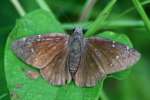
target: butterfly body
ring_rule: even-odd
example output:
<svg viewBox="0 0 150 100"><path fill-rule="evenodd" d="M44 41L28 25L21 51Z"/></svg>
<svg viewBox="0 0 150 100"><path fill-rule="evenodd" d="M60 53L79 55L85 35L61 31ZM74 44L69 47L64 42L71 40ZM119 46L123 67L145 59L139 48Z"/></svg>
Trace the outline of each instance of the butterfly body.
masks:
<svg viewBox="0 0 150 100"><path fill-rule="evenodd" d="M57 85L64 85L68 83L72 80L75 81L76 86L85 87L91 87L96 85L98 81L100 81L104 78L105 78L107 74L109 74L127 69L137 62L138 61L140 57L140 53L138 51L123 44L109 40L104 39L96 37L86 38L84 38L83 33L81 28L76 28L71 36L69 36L65 34L53 34L37 35L28 37L21 39L18 40L13 43L12 48L16 55L28 64L33 66L34 67L39 69L41 74L45 80L46 79L50 84Z"/></svg>
<svg viewBox="0 0 150 100"><path fill-rule="evenodd" d="M83 36L82 29L78 28L76 29L75 29L73 34L70 38L69 43L69 53L67 61L67 65L66 66L68 67L72 77L73 78L75 74L76 73L79 66L79 65L81 58L85 45L84 37Z"/></svg>

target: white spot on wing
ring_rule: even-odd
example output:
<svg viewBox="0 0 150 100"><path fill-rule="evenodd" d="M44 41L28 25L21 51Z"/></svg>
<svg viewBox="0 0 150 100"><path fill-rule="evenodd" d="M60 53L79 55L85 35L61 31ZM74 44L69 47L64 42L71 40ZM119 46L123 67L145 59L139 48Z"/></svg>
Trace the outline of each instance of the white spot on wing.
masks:
<svg viewBox="0 0 150 100"><path fill-rule="evenodd" d="M119 59L119 56L116 56L116 59Z"/></svg>
<svg viewBox="0 0 150 100"><path fill-rule="evenodd" d="M129 48L130 47L126 46L126 49L129 50Z"/></svg>
<svg viewBox="0 0 150 100"><path fill-rule="evenodd" d="M41 41L41 35L37 35L36 41Z"/></svg>
<svg viewBox="0 0 150 100"><path fill-rule="evenodd" d="M32 54L34 51L33 47L31 50Z"/></svg>
<svg viewBox="0 0 150 100"><path fill-rule="evenodd" d="M110 66L112 67L113 65L111 62Z"/></svg>
<svg viewBox="0 0 150 100"><path fill-rule="evenodd" d="M113 44L114 44L117 42L113 41L112 40Z"/></svg>
<svg viewBox="0 0 150 100"><path fill-rule="evenodd" d="M129 53L129 48L130 47L126 46L127 53Z"/></svg>
<svg viewBox="0 0 150 100"><path fill-rule="evenodd" d="M37 41L41 41L41 39L39 38L37 38Z"/></svg>
<svg viewBox="0 0 150 100"><path fill-rule="evenodd" d="M22 41L25 41L26 40L25 36L23 39L22 37Z"/></svg>
<svg viewBox="0 0 150 100"><path fill-rule="evenodd" d="M38 38L42 37L40 36L42 35L38 35Z"/></svg>
<svg viewBox="0 0 150 100"><path fill-rule="evenodd" d="M47 38L44 40L54 40L51 38Z"/></svg>
<svg viewBox="0 0 150 100"><path fill-rule="evenodd" d="M114 48L115 47L115 43L117 42L113 41L111 42L113 42L112 47Z"/></svg>
<svg viewBox="0 0 150 100"><path fill-rule="evenodd" d="M100 57L101 55L97 49L94 49L97 56Z"/></svg>
<svg viewBox="0 0 150 100"><path fill-rule="evenodd" d="M112 44L113 49L115 46L115 44Z"/></svg>
<svg viewBox="0 0 150 100"><path fill-rule="evenodd" d="M58 40L61 38L59 37L54 38L57 40Z"/></svg>

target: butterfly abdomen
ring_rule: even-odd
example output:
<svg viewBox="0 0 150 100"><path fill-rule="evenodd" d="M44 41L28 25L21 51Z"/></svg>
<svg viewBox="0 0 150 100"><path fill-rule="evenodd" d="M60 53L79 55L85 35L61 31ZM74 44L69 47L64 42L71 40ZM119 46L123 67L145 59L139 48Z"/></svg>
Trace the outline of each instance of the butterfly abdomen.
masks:
<svg viewBox="0 0 150 100"><path fill-rule="evenodd" d="M69 72L70 72L72 76L74 76L78 68L78 67L80 60L80 55L72 56L74 55L69 55L68 60L68 64Z"/></svg>

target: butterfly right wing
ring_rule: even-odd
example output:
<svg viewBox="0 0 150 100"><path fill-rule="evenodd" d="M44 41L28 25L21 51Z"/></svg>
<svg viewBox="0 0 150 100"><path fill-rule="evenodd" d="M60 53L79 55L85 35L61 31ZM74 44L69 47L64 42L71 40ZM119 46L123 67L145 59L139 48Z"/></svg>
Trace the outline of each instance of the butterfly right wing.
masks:
<svg viewBox="0 0 150 100"><path fill-rule="evenodd" d="M102 67L99 63L97 57L96 58L96 53L94 52L94 48L91 47L89 43L86 43L86 44L83 54L82 54L80 63L77 71L75 75L75 79L74 79L77 86L84 87L91 87L96 85L98 81L103 79L107 76L106 75L103 68Z"/></svg>
<svg viewBox="0 0 150 100"><path fill-rule="evenodd" d="M122 71L127 69L137 62L140 58L140 53L136 50L134 48L130 48L127 46L118 42L113 41L100 38L93 38L95 37L88 39L88 43L92 45L90 46L93 47L97 56L97 58L99 62L104 70L106 74L111 74L117 72Z"/></svg>
<svg viewBox="0 0 150 100"><path fill-rule="evenodd" d="M97 38L91 38L86 41L85 51L84 51L77 71L75 77L75 83L79 86L84 87L88 87L95 86L98 80L102 80L107 74L111 74L115 72L121 71L126 69L130 66L134 64L138 61L140 57L140 53L134 49L133 48L129 48L125 45L115 42L108 40Z"/></svg>

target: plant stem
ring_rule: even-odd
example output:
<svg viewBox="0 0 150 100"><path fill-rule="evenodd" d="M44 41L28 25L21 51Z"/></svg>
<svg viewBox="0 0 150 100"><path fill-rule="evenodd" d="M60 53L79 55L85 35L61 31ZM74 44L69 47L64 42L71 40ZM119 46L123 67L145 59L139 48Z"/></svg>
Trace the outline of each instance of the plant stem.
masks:
<svg viewBox="0 0 150 100"><path fill-rule="evenodd" d="M117 16L116 18L120 18L121 17L134 10L136 8L132 7L126 10L122 13ZM141 2L142 7L143 6L150 3L150 1L149 0Z"/></svg>
<svg viewBox="0 0 150 100"><path fill-rule="evenodd" d="M89 16L90 13L97 0L87 0L84 7L79 19L80 23L81 21L85 21L88 20Z"/></svg>
<svg viewBox="0 0 150 100"><path fill-rule="evenodd" d="M23 16L27 13L25 11L18 0L10 0L12 4L13 4L20 16Z"/></svg>
<svg viewBox="0 0 150 100"><path fill-rule="evenodd" d="M133 3L138 12L143 20L146 27L149 32L150 32L150 21L142 6L138 0L132 0Z"/></svg>
<svg viewBox="0 0 150 100"><path fill-rule="evenodd" d="M40 7L41 8L47 11L50 11L50 9L48 5L45 1L46 0L36 0L37 3Z"/></svg>
<svg viewBox="0 0 150 100"><path fill-rule="evenodd" d="M106 22L102 23L102 27L100 28L105 29L109 29L122 28L122 27L124 28L128 27L126 28L132 27L133 28L140 27L144 27L144 24L142 20L114 20L116 21L113 20L111 21L104 21ZM72 29L75 27L73 26L77 26L81 27L85 29L89 29L91 24L94 22L85 22L79 23L81 22L77 23L64 23L63 26L64 29Z"/></svg>
<svg viewBox="0 0 150 100"><path fill-rule="evenodd" d="M111 0L107 5L102 11L103 12L100 12L96 20L92 23L90 28L89 29L86 33L85 35L87 36L91 36L95 34L94 33L98 30L101 29L102 26L104 22L109 15L113 7L117 0Z"/></svg>

